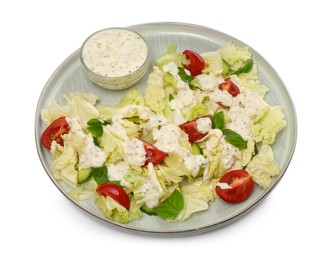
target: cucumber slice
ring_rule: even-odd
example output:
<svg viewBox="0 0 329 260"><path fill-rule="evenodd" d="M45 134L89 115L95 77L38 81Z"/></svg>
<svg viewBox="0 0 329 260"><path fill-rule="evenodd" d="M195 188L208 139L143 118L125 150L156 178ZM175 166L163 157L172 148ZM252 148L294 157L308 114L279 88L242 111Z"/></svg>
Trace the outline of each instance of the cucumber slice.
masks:
<svg viewBox="0 0 329 260"><path fill-rule="evenodd" d="M199 145L196 143L192 143L191 146L192 150L192 154L195 155L203 155L203 152Z"/></svg>
<svg viewBox="0 0 329 260"><path fill-rule="evenodd" d="M92 169L90 168L84 168L86 169L79 170L77 176L77 180L78 184L80 184L84 182L89 179L89 178L91 175Z"/></svg>
<svg viewBox="0 0 329 260"><path fill-rule="evenodd" d="M141 209L141 211L148 215L157 215L153 209L151 208L150 208L144 204L140 209Z"/></svg>

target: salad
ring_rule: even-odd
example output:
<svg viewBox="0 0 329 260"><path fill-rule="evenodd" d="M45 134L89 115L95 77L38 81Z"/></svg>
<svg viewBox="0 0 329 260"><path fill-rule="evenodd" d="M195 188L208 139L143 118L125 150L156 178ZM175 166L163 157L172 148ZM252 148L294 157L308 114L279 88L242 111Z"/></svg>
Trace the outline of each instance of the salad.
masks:
<svg viewBox="0 0 329 260"><path fill-rule="evenodd" d="M229 44L213 52L199 53L192 50L178 52L176 44L172 44L158 59L153 67L153 72L149 75L144 96L132 87L115 107L101 104L98 96L92 93L78 92L67 93L64 97L66 104L61 105L55 100L51 107L42 109L41 116L46 127L41 137L41 141L45 149L49 149L53 158L52 171L54 177L70 185L69 195L78 200L93 198L95 203L108 219L122 223L126 223L140 218L145 214L162 218L169 222L184 221L194 213L206 210L214 200L222 200L226 203L235 204L248 200L256 184L266 190L270 185L273 178L279 174L279 167L275 160L271 147L277 135L286 125L285 117L279 106L271 106L263 99L269 89L258 80L257 67L248 48Z"/></svg>

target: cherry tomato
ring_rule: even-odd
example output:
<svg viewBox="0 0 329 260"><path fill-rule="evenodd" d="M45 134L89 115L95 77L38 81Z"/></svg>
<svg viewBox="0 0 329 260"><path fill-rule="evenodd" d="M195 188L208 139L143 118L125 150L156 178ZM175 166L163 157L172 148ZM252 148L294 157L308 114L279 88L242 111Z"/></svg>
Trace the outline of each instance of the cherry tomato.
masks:
<svg viewBox="0 0 329 260"><path fill-rule="evenodd" d="M243 170L233 170L228 172L218 181L221 183L227 183L231 188L224 189L220 188L222 187L216 186L216 192L218 196L226 202L233 204L236 204L241 202L245 200L250 196L252 192L254 187L254 183L251 177L247 171Z"/></svg>
<svg viewBox="0 0 329 260"><path fill-rule="evenodd" d="M108 196L112 198L128 210L129 210L130 206L130 200L127 194L122 187L119 186L115 184L108 182L106 182L102 184L96 189L97 193L103 196Z"/></svg>
<svg viewBox="0 0 329 260"><path fill-rule="evenodd" d="M198 132L197 127L197 119L196 119L193 120L180 125L178 126L188 135L189 139L189 142L193 142L197 141L201 139L207 135L207 133L203 134L203 133ZM205 116L203 117L208 117L212 122L212 120L211 116Z"/></svg>
<svg viewBox="0 0 329 260"><path fill-rule="evenodd" d="M236 97L239 93L240 95L240 91L239 89L232 81L230 77L228 78L226 78L224 82L219 85L219 89L224 90L225 90L229 93L234 97Z"/></svg>
<svg viewBox="0 0 329 260"><path fill-rule="evenodd" d="M64 143L64 142L62 138L62 135L67 134L69 131L69 126L67 122L64 117L60 117L50 124L43 133L41 138L41 142L45 148L50 149L52 141L54 140L63 147Z"/></svg>
<svg viewBox="0 0 329 260"><path fill-rule="evenodd" d="M161 162L167 155L167 153L160 150L151 144L148 143L144 141L142 141L146 152L146 160L144 166L145 166L149 163L153 163L151 164L155 165Z"/></svg>
<svg viewBox="0 0 329 260"><path fill-rule="evenodd" d="M187 60L185 64L183 63L184 68L190 71L190 72L192 76L196 76L200 74L205 67L205 62L203 58L197 53L191 50L186 50L182 53L186 56Z"/></svg>

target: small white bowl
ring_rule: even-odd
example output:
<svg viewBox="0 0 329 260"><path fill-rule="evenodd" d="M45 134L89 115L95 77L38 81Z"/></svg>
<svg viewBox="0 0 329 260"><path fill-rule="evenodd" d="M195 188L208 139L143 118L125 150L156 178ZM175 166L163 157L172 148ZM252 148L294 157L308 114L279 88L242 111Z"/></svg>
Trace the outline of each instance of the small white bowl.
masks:
<svg viewBox="0 0 329 260"><path fill-rule="evenodd" d="M108 28L96 32L89 36L84 42L80 50L80 59L89 79L98 85L106 89L119 90L127 88L138 82L145 74L148 69L150 61L149 53L147 45L143 37L135 31L124 28Z"/></svg>

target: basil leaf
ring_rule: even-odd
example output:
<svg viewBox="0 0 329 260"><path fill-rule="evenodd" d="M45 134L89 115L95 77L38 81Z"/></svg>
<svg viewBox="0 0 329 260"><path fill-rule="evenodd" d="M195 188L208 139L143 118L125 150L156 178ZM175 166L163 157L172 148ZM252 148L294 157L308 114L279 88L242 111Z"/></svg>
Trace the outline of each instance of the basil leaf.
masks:
<svg viewBox="0 0 329 260"><path fill-rule="evenodd" d="M102 136L103 132L102 123L100 120L93 118L94 119L90 119L87 123L87 130L91 133L93 137L98 137Z"/></svg>
<svg viewBox="0 0 329 260"><path fill-rule="evenodd" d="M108 171L106 166L102 166L104 167L96 168L92 168L92 169L91 173L94 179L98 185L100 185L106 182L109 182L108 176L107 175Z"/></svg>
<svg viewBox="0 0 329 260"><path fill-rule="evenodd" d="M159 217L164 218L172 218L176 217L179 212L183 209L184 205L184 199L181 193L176 189L175 189L173 193L165 200L158 205L157 207L153 208L153 210Z"/></svg>
<svg viewBox="0 0 329 260"><path fill-rule="evenodd" d="M219 111L221 112L215 113L212 117L212 128L215 129L222 129L224 128L225 120L223 111Z"/></svg>
<svg viewBox="0 0 329 260"><path fill-rule="evenodd" d="M119 180L115 181L110 181L108 182L118 185L116 186L121 186L121 181Z"/></svg>
<svg viewBox="0 0 329 260"><path fill-rule="evenodd" d="M169 102L174 99L173 95L171 94L169 94Z"/></svg>
<svg viewBox="0 0 329 260"><path fill-rule="evenodd" d="M178 75L180 76L181 80L187 83L191 83L191 81L195 78L191 75L188 75L183 67L178 67L178 72L179 70Z"/></svg>
<svg viewBox="0 0 329 260"><path fill-rule="evenodd" d="M101 124L100 120L99 120L95 118L91 119L87 122L88 127L89 126L96 126L100 124Z"/></svg>
<svg viewBox="0 0 329 260"><path fill-rule="evenodd" d="M94 118L92 119L90 119L87 123L88 126L87 127L88 131L94 136L92 137L98 137L102 136L103 132L103 126L110 124L109 122L105 120L101 120Z"/></svg>
<svg viewBox="0 0 329 260"><path fill-rule="evenodd" d="M224 139L229 143L240 150L248 148L247 147L247 141L244 140L241 135L233 131L234 130L224 128L222 131L224 135Z"/></svg>
<svg viewBox="0 0 329 260"><path fill-rule="evenodd" d="M93 136L93 141L96 146L100 147L100 143L97 137Z"/></svg>
<svg viewBox="0 0 329 260"><path fill-rule="evenodd" d="M179 72L178 73L179 77L180 75L181 80L187 83L188 83L189 87L193 90L200 90L199 84L198 83L192 75L188 75L183 67L178 67Z"/></svg>
<svg viewBox="0 0 329 260"><path fill-rule="evenodd" d="M253 61L252 59L248 59L239 69L232 73L232 74L239 75L243 73L247 73L250 72L253 66Z"/></svg>
<svg viewBox="0 0 329 260"><path fill-rule="evenodd" d="M98 137L102 136L103 132L102 125L94 125L96 126L92 125L94 126L89 126L87 127L88 131L92 134L93 137Z"/></svg>

